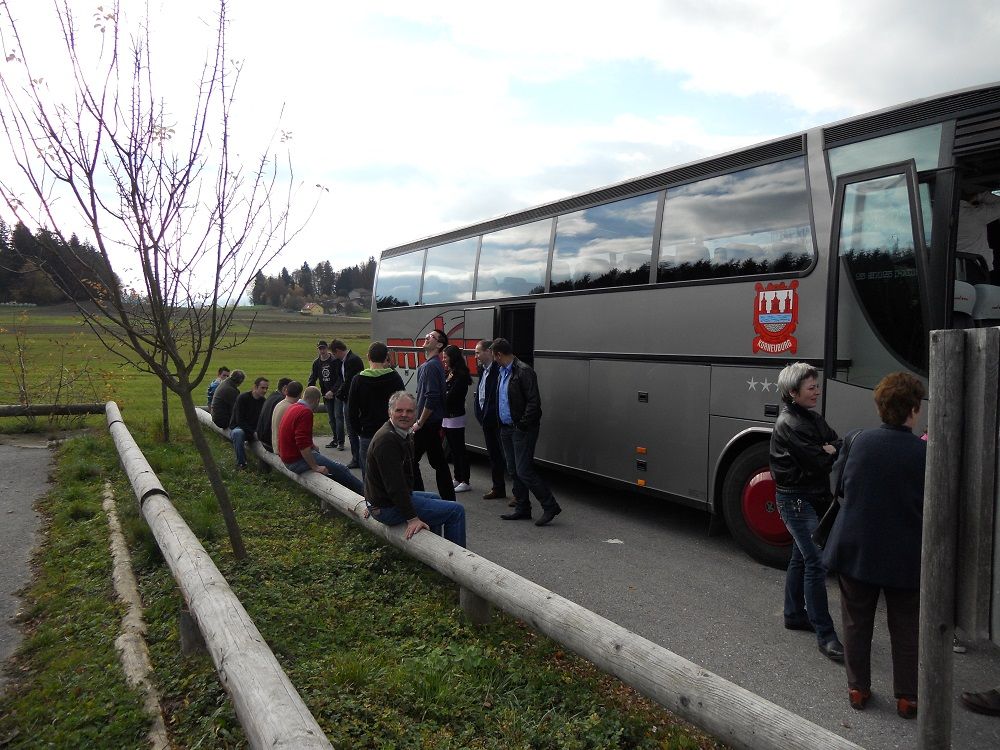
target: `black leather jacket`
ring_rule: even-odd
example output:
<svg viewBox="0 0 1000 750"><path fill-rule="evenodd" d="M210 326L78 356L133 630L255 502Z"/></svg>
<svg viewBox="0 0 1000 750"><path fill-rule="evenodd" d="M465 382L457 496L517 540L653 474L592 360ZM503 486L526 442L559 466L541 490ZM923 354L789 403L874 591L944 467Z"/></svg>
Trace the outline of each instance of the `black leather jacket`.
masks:
<svg viewBox="0 0 1000 750"><path fill-rule="evenodd" d="M515 357L513 361L511 373L508 384L508 392L509 404L514 426L524 431L538 429L542 414L540 398L536 375L532 368L522 362Z"/></svg>
<svg viewBox="0 0 1000 750"><path fill-rule="evenodd" d="M793 403L784 405L772 432L770 444L770 468L779 492L792 494L829 495L829 476L836 457L823 451L822 444L830 443L839 450L841 442L836 434L819 414Z"/></svg>

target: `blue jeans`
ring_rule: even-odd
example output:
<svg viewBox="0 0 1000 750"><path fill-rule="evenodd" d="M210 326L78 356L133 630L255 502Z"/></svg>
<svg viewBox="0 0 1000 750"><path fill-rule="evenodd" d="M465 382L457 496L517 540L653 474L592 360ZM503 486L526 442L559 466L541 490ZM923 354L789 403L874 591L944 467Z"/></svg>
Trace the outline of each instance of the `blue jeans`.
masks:
<svg viewBox="0 0 1000 750"><path fill-rule="evenodd" d="M328 420L330 425L333 442L339 445L343 444L344 440L343 426L341 421L339 425L340 429L338 435L338 418L337 413L338 409L337 404L341 403L337 398L329 399L324 398L324 403L326 407Z"/></svg>
<svg viewBox="0 0 1000 750"><path fill-rule="evenodd" d="M335 431L335 437L339 446L345 445L345 433L347 421L346 414L346 402L338 398L334 398L332 402L333 404Z"/></svg>
<svg viewBox="0 0 1000 750"><path fill-rule="evenodd" d="M538 429L524 431L511 426L500 424L500 440L507 469L512 478L513 495L517 503L515 510L519 512L530 512L531 508L529 490L536 498L544 510L554 509L559 507L551 491L534 469L534 452L538 436Z"/></svg>
<svg viewBox="0 0 1000 750"><path fill-rule="evenodd" d="M372 439L364 436L359 436L358 439L359 443L358 450L358 461L362 476L364 479L366 472L366 467L367 451Z"/></svg>
<svg viewBox="0 0 1000 750"><path fill-rule="evenodd" d="M247 438L244 430L239 427L235 427L230 430L230 438L235 451L236 460L237 466L247 466L247 461L245 447L245 442ZM250 440L254 439L251 433Z"/></svg>
<svg viewBox="0 0 1000 750"><path fill-rule="evenodd" d="M819 523L819 517L810 499L818 501L819 497L777 492L776 500L779 513L794 542L791 559L787 569L785 591L784 615L786 622L800 623L807 621L813 626L819 643L824 644L838 637L829 611L826 585L827 571L822 562L821 553L812 540L811 535Z"/></svg>
<svg viewBox="0 0 1000 750"><path fill-rule="evenodd" d="M428 525L433 532L461 547L466 547L466 519L464 507L459 502L443 500L432 492L414 491L411 495L411 502L418 518ZM372 509L373 516L383 524L390 526L406 523L407 520L395 506L377 509Z"/></svg>
<svg viewBox="0 0 1000 750"><path fill-rule="evenodd" d="M329 478L350 490L360 495L364 496L364 487L362 482L356 477L351 472L346 466L328 458L317 451L313 451L313 457L317 464L326 467L329 471ZM294 462L285 464L286 468L296 474L302 474L312 469L304 458Z"/></svg>

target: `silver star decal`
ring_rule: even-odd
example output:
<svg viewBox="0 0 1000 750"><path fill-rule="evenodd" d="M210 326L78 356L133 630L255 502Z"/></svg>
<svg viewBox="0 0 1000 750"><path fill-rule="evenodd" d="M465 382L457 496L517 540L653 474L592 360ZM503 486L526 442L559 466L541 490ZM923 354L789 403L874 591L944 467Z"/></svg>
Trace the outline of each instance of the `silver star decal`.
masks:
<svg viewBox="0 0 1000 750"><path fill-rule="evenodd" d="M755 391L757 386L759 383L751 376L750 380L746 381L748 386L748 390Z"/></svg>
<svg viewBox="0 0 1000 750"><path fill-rule="evenodd" d="M762 385L765 392L769 391L770 386L773 385L775 386L775 390L777 391L777 383L772 383L766 378L762 381Z"/></svg>

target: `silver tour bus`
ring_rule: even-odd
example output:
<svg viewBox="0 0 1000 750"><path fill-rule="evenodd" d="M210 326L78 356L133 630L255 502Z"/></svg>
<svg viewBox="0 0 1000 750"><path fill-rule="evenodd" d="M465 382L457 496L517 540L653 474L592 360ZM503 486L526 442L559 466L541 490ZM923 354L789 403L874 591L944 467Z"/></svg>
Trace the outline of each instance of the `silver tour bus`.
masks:
<svg viewBox="0 0 1000 750"><path fill-rule="evenodd" d="M877 422L871 389L889 371L904 370L927 377L928 330L1000 323L1000 287L990 284L992 260L956 250L961 196L1000 189L1000 83L921 100L651 174L385 250L380 258L373 302L373 338L387 342L405 380L414 376L424 333L441 327L470 357L477 341L503 335L538 373L545 417L536 453L539 462L615 486L704 509L756 560L782 567L789 557L791 540L777 512L768 464L768 440L780 403L775 379L783 365L801 359L824 373L823 414L838 433ZM484 445L478 424L471 418L466 439L477 449ZM999 250L996 222L986 228Z"/></svg>

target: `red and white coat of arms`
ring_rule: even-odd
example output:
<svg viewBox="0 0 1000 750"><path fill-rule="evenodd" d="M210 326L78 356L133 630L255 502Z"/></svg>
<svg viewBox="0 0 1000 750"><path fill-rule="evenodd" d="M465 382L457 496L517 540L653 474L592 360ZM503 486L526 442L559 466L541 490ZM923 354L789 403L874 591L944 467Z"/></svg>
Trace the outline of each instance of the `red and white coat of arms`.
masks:
<svg viewBox="0 0 1000 750"><path fill-rule="evenodd" d="M797 353L797 339L792 335L796 330L798 318L799 296L797 291L798 281L794 280L789 283L784 282L763 284L759 282L755 284L754 316L754 330L757 335L753 341L753 353L763 352L768 354Z"/></svg>

